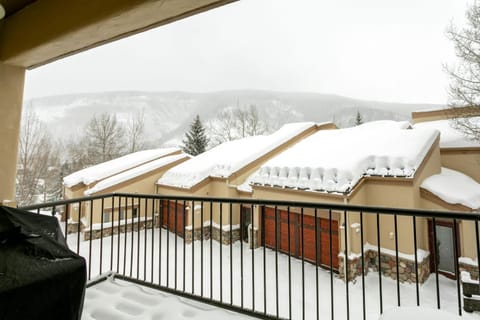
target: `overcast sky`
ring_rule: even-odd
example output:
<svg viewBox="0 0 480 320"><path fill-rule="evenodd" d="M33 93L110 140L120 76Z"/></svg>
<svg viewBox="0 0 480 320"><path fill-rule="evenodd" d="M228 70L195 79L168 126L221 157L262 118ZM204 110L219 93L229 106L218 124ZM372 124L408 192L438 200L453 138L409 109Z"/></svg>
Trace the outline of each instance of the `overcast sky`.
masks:
<svg viewBox="0 0 480 320"><path fill-rule="evenodd" d="M235 3L216 9L55 62L28 72L25 90L26 98L72 93L123 90L167 91L175 90L199 92L238 89L256 89L286 91L306 91L337 94L355 98L402 102L446 103L448 80L441 66L455 62L454 48L445 35L445 30L452 20L459 24L463 23L468 0L242 0Z"/></svg>

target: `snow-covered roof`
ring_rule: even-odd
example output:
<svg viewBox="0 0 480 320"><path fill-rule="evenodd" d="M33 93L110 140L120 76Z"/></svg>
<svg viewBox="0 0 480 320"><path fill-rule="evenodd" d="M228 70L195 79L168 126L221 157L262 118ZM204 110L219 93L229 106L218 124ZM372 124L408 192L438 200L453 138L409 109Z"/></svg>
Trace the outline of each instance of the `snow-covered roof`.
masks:
<svg viewBox="0 0 480 320"><path fill-rule="evenodd" d="M440 131L440 147L443 148L468 147L480 147L480 141L475 141L469 140L464 134L452 127L452 120L438 120L434 121L430 121L418 123L414 125L414 128L429 129L435 129ZM473 117L470 121L477 121L480 126L480 117Z"/></svg>
<svg viewBox="0 0 480 320"><path fill-rule="evenodd" d="M246 183L314 191L345 193L349 192L364 175L377 176L412 177L438 136L438 132L433 130L410 130L408 122L382 121L375 121L351 128L334 130L320 131L306 138L267 162L247 180ZM249 191L242 185L241 191Z"/></svg>
<svg viewBox="0 0 480 320"><path fill-rule="evenodd" d="M281 145L309 129L317 125L312 122L303 122L301 123L293 123L285 125L275 132L269 135L254 136L232 141L226 142L199 155L169 170L158 180L158 184L184 188L190 188L208 177L228 177L235 172Z"/></svg>
<svg viewBox="0 0 480 320"><path fill-rule="evenodd" d="M88 185L108 177L148 162L179 151L179 148L162 148L160 149L144 150L126 155L122 157L98 164L73 173L63 178L64 185L69 188L81 183Z"/></svg>
<svg viewBox="0 0 480 320"><path fill-rule="evenodd" d="M91 195L121 183L166 166L171 164L179 160L189 158L190 156L186 154L178 154L164 157L147 163L112 176L103 180L99 182L93 187L85 191L85 195Z"/></svg>
<svg viewBox="0 0 480 320"><path fill-rule="evenodd" d="M440 173L429 177L423 181L421 188L427 190L449 204L460 204L473 209L480 209L480 184L470 177L460 172L446 168L442 168Z"/></svg>

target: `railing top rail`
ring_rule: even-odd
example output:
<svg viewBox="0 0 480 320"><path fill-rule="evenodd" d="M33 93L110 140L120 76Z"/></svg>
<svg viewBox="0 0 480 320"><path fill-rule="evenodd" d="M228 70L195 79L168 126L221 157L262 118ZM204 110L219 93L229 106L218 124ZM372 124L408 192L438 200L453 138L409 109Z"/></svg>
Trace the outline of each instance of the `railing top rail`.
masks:
<svg viewBox="0 0 480 320"><path fill-rule="evenodd" d="M77 198L51 202L20 207L21 209L28 210L34 210L49 207L59 206L93 200L112 197L126 197L159 200L167 200L190 201L241 204L273 206L277 206L319 209L338 211L348 211L368 213L376 213L390 215L409 216L430 217L450 219L473 220L480 220L480 212L443 211L419 209L397 208L388 207L366 206L347 204L342 204L280 200L269 200L259 199L237 198L209 197L191 196L164 195L142 194L118 193L111 193L109 194L101 195Z"/></svg>

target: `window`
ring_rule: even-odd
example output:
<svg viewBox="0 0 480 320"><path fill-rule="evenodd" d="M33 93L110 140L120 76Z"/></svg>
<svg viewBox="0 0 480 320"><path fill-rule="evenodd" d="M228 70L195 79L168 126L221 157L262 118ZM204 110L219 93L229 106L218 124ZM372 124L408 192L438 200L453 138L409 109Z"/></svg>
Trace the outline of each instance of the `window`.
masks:
<svg viewBox="0 0 480 320"><path fill-rule="evenodd" d="M122 220L125 218L125 212L123 208L120 208L120 210L119 219Z"/></svg>
<svg viewBox="0 0 480 320"><path fill-rule="evenodd" d="M109 222L111 221L110 212L104 212L103 215L103 222Z"/></svg>
<svg viewBox="0 0 480 320"><path fill-rule="evenodd" d="M136 218L138 214L138 208L133 208L132 214L134 219L135 218Z"/></svg>

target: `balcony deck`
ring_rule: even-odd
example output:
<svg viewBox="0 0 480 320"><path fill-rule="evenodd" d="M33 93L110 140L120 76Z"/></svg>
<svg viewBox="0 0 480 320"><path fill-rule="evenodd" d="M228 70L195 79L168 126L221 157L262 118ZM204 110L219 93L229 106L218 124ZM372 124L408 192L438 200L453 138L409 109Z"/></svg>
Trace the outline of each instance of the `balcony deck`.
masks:
<svg viewBox="0 0 480 320"><path fill-rule="evenodd" d="M69 217L82 214L69 212L73 208L83 208L82 202L90 204L83 216L93 216L93 202L100 199L103 208L103 203L133 204L134 198L145 202L138 210L139 215L130 217L131 227L127 228L118 221L100 221L100 238L83 240L85 234L92 235L92 225L80 234L80 226L66 237L69 248L85 258L87 262L87 275L89 280L111 270L117 274L117 278L210 305L206 309L222 312L222 308L248 316L269 319L376 319L399 307L442 312L463 319L478 319L479 312L468 313L464 310L458 251L453 250L454 272L444 276L436 263L437 249L430 253L434 265L427 279L420 274L425 255L417 254L417 239L413 239L412 248L415 255L409 256L399 251L397 242L393 250L386 251L379 243L375 246L361 240L360 254L348 258L349 263L335 270L332 257L332 227L325 234L330 237L330 255L327 265L321 259L321 237L314 236L310 243L314 245L315 260L310 262L303 256L296 257L289 251L282 250L278 234L273 237L274 245L267 246L265 236L259 236L255 242L232 241L232 222L221 230L231 232L218 241L201 233L194 235L195 241L188 237L185 220L176 217L186 209L185 201L192 201L191 207L204 213L204 203L219 208L224 204L228 207L226 215L239 214L238 208L233 213L232 204L246 204L258 208L273 207L275 224L283 223L278 208L302 208L314 209L315 218L318 210L325 210L332 226L332 212L336 211L345 222L350 217L369 215L378 222L372 231L378 235L393 227L393 237L398 238L396 223L398 217L413 222L410 226L416 235L416 220L427 219L435 226L441 221L450 220L454 226L464 222L473 224L475 230L474 245L480 252L479 214L473 213L428 211L298 202L239 199L176 197L153 195L115 194L77 199L23 208L40 212L42 208L54 208L52 212L65 211L67 220L62 224L66 231ZM95 287L88 289L85 317L100 319L117 319L107 312L98 313L93 318L89 303L95 300ZM339 222L342 240L347 240L351 236L363 237L363 223L357 223L346 231ZM265 231L266 209L259 210L259 221L251 220L250 230ZM115 313L121 310L132 313L138 312L143 306L128 308L112 302L104 305L113 305ZM141 225L141 219L146 220L149 214L165 224L161 229L157 224ZM381 227L378 220L391 216L392 227ZM163 201L185 204L178 210L167 205L162 206ZM350 275L351 270L358 271L353 281L345 281L344 274ZM384 268L385 261L379 258L386 252L390 256L388 269ZM208 225L202 229L212 234L213 223L210 216ZM360 267L351 264L351 259L362 261ZM345 248L337 255L342 259L349 248ZM325 226L318 221L314 223L315 230ZM410 272L414 277L402 277L404 272ZM301 232L305 229L302 217L300 221ZM291 222L287 220L287 231ZM406 260L411 266L404 266ZM127 318L136 318L133 314Z"/></svg>
<svg viewBox="0 0 480 320"><path fill-rule="evenodd" d="M227 320L254 319L245 315L229 311L210 305L151 288L140 284L114 278L114 274L112 273L87 288L85 299L82 320L106 320L113 319L120 320L135 319L150 320L173 319L194 319Z"/></svg>

